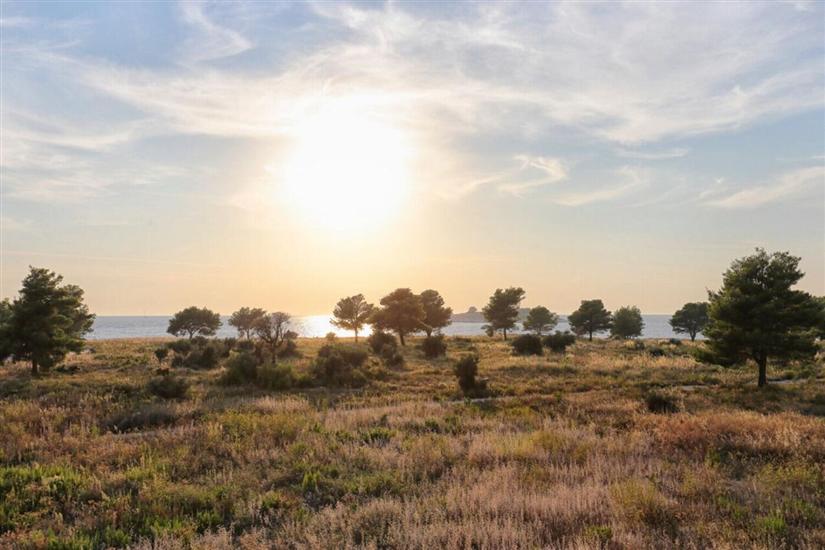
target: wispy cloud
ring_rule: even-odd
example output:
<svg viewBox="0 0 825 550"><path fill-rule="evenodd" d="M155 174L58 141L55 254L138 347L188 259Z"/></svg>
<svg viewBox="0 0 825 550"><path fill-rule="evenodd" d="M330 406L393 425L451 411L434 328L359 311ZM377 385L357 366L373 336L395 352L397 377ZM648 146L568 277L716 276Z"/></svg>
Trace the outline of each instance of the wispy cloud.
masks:
<svg viewBox="0 0 825 550"><path fill-rule="evenodd" d="M716 207L733 209L742 208L755 208L794 196L818 187L820 191L825 190L825 167L818 166L800 169L781 175L776 183L750 187L720 198L709 201L708 204Z"/></svg>
<svg viewBox="0 0 825 550"><path fill-rule="evenodd" d="M251 48L252 44L248 39L238 32L217 24L207 15L206 11L208 4L204 2L187 0L180 3L182 18L196 30L195 34L186 40L183 52L184 58L190 62L205 61L234 56Z"/></svg>
<svg viewBox="0 0 825 550"><path fill-rule="evenodd" d="M626 195L647 185L649 179L646 172L636 167L626 166L619 169L616 173L616 178L623 181L619 184L580 192L569 193L558 196L553 200L556 204L573 207L586 205L592 203L610 201Z"/></svg>
<svg viewBox="0 0 825 550"><path fill-rule="evenodd" d="M619 157L640 159L641 160L664 160L684 157L689 153L689 149L685 148L674 148L663 150L654 151L648 150L633 150L619 148L616 152Z"/></svg>

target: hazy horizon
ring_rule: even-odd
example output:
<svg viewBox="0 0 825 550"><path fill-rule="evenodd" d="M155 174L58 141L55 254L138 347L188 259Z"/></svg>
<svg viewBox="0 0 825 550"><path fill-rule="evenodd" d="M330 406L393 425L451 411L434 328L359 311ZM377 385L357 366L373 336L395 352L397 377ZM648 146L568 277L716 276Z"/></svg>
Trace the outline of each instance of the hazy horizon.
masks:
<svg viewBox="0 0 825 550"><path fill-rule="evenodd" d="M329 314L339 298L362 292L373 303L395 288L437 289L456 312L482 306L497 287L522 286L526 291L525 306L543 305L566 316L584 299L601 298L608 309L634 304L648 314L670 314L686 302L705 300L731 262L760 247L801 256L802 290L825 295L825 5L816 2L669 4L500 3L1 3L0 84L0 297L14 297L30 265L50 268L84 289L90 310L100 315L167 315L193 304L228 314L244 305L304 315Z"/></svg>

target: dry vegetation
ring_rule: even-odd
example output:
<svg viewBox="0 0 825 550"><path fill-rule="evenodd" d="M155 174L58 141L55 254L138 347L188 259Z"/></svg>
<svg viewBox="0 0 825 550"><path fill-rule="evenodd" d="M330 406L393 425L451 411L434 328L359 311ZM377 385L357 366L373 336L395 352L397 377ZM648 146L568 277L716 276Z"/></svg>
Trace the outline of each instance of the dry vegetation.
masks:
<svg viewBox="0 0 825 550"><path fill-rule="evenodd" d="M663 346L663 357L612 342L578 343L565 355L514 358L505 343L484 338L452 338L448 357L427 362L414 342L404 350L405 366L376 368L377 376L360 390L305 389L282 393L247 386L222 387L220 370L180 370L190 387L184 399L162 399L148 390L157 362L152 354L156 341L94 341L92 351L70 358L67 368L32 380L25 365L6 366L0 372L0 547L102 548L134 545L141 548L644 548L822 548L825 544L825 369L821 363L772 367L771 375L788 381L757 392L754 367L729 369L695 363L689 345ZM470 349L481 355L480 375L487 379L493 398L463 400L451 371L452 360ZM323 340L299 340L302 357L288 360L297 373L306 372Z"/></svg>

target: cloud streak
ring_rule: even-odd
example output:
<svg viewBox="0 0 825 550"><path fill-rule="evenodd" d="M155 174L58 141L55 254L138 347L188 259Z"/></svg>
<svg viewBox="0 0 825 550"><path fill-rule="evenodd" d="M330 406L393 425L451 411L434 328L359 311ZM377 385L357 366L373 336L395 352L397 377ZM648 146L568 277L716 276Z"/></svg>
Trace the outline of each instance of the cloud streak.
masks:
<svg viewBox="0 0 825 550"><path fill-rule="evenodd" d="M819 166L799 169L781 175L776 183L756 186L741 190L723 197L711 200L707 204L716 207L730 209L745 209L761 207L805 192L811 189L817 188L821 191L825 189L825 166Z"/></svg>

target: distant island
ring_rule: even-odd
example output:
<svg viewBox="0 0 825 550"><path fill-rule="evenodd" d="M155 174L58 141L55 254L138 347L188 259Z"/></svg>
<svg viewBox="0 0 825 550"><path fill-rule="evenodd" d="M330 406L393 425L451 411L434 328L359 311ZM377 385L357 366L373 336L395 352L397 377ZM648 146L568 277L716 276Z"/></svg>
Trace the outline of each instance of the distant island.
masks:
<svg viewBox="0 0 825 550"><path fill-rule="evenodd" d="M481 323L486 322L482 312L474 306L470 306L466 312L460 313L454 313L451 317L452 322ZM530 308L519 308L519 320L525 319Z"/></svg>

